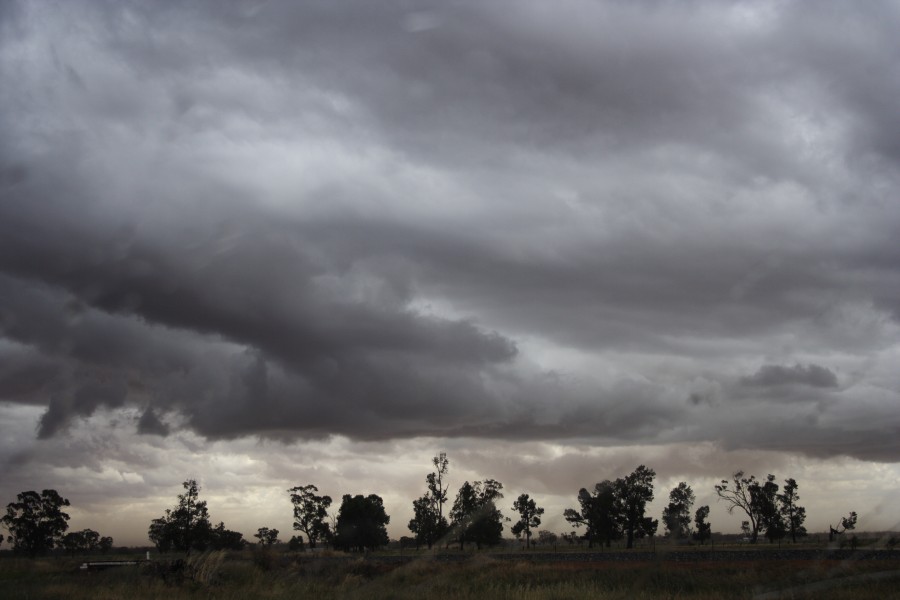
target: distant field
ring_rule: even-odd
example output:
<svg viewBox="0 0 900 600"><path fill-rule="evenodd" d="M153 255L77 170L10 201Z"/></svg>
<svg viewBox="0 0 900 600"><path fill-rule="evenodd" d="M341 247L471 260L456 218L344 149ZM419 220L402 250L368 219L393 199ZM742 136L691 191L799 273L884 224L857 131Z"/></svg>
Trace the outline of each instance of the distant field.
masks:
<svg viewBox="0 0 900 600"><path fill-rule="evenodd" d="M0 561L0 597L7 599L44 598L76 599L215 598L436 599L508 598L517 600L603 598L664 598L683 599L746 598L790 598L877 599L900 597L900 552L870 549L835 551L762 547L750 549L723 549L712 552L698 548L627 552L594 551L493 553L383 553L363 557L330 552L323 556L272 551L215 552L191 556L181 572L177 567L178 557L166 557L138 566L119 567L93 573L79 570L80 563L101 557L60 557L31 560L4 555ZM117 554L116 559L137 558Z"/></svg>

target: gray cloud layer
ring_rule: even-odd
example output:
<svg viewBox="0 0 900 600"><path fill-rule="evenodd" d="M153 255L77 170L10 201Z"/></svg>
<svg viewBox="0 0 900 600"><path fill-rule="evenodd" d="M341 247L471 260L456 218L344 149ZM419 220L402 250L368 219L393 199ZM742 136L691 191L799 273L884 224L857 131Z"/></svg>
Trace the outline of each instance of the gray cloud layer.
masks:
<svg viewBox="0 0 900 600"><path fill-rule="evenodd" d="M588 440L601 443L716 441L729 448L766 448L894 461L900 458L900 379L892 370L900 353L900 212L896 205L900 153L898 9L892 4L806 6L800 3L490 2L384 4L273 1L223 3L7 4L0 15L0 400L46 407L37 434L47 439L101 408L138 408L137 432L161 436L183 426L213 439L257 435L283 439L345 435L359 439L447 436Z"/></svg>
<svg viewBox="0 0 900 600"><path fill-rule="evenodd" d="M839 386L837 378L831 370L817 365L809 365L805 366L798 364L791 367L785 367L778 365L764 365L756 373L741 380L742 384L749 386L776 386L792 384L806 385L819 388L830 388Z"/></svg>

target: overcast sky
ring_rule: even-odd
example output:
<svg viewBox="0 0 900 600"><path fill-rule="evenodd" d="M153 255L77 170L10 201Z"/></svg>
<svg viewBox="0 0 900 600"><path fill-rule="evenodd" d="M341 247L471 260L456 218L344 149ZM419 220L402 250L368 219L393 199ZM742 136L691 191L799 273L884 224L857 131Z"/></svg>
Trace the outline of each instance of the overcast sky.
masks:
<svg viewBox="0 0 900 600"><path fill-rule="evenodd" d="M184 478L200 478L213 518L249 536L264 524L290 535L289 487L314 482L325 494L378 493L386 500L392 537L403 535L434 453L448 451L452 494L467 479L496 478L506 486L508 504L524 490L546 507L546 528L567 531L561 514L582 487L626 474L642 463L657 469L656 519L670 488L684 479L711 510L714 530L737 531L740 519L715 502L712 484L736 470L797 478L813 531L856 509L863 530L900 527L900 195L900 6L897 2L413 1L196 1L188 2L2 2L0 10L0 505L27 489L54 488L72 501L73 528L93 527L125 544L144 544L148 522L172 505Z"/></svg>

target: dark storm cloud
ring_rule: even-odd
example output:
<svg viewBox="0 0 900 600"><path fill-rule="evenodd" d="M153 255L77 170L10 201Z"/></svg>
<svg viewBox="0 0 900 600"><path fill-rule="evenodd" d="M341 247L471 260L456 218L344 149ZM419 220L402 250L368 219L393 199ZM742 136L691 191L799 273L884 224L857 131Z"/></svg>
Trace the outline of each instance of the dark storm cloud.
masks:
<svg viewBox="0 0 900 600"><path fill-rule="evenodd" d="M752 375L741 379L741 383L746 386L778 386L788 384L795 384L806 385L818 388L833 388L838 386L837 376L830 370L815 364L805 365L796 364L792 367L786 367L778 365L765 365Z"/></svg>
<svg viewBox="0 0 900 600"><path fill-rule="evenodd" d="M591 440L606 443L713 441L728 447L782 447L812 454L896 458L897 380L885 367L897 353L900 286L896 209L898 128L892 100L900 95L896 7L827 3L827 10L775 3L544 2L294 3L275 1L177 4L10 4L0 14L4 36L0 101L0 400L46 407L37 432L44 439L101 410L135 410L138 432L163 436L184 426L212 438L319 438L338 433L369 441L428 435ZM791 423L791 434L768 423Z"/></svg>
<svg viewBox="0 0 900 600"><path fill-rule="evenodd" d="M138 421L137 430L139 434L148 435L152 435L167 436L170 432L170 427L166 424L155 414L151 408L147 408L141 415Z"/></svg>

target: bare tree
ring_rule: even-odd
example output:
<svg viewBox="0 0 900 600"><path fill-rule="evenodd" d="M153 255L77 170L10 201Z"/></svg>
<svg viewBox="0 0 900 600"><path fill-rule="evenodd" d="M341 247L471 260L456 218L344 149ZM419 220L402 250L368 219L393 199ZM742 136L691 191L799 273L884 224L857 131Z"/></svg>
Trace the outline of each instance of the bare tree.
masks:
<svg viewBox="0 0 900 600"><path fill-rule="evenodd" d="M427 477L427 483L431 497L437 506L439 519L443 517L443 505L447 500L447 494L448 486L443 484L443 477L448 474L449 466L449 461L445 452L440 452L438 456L433 457L432 462L436 470Z"/></svg>

